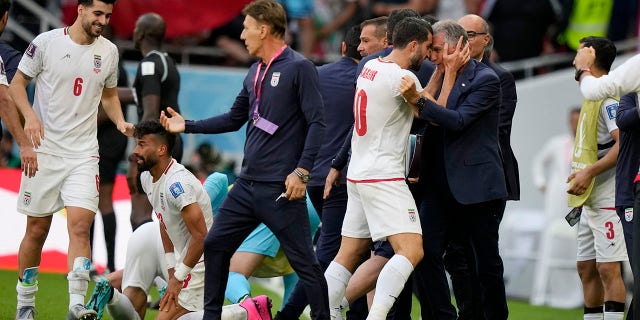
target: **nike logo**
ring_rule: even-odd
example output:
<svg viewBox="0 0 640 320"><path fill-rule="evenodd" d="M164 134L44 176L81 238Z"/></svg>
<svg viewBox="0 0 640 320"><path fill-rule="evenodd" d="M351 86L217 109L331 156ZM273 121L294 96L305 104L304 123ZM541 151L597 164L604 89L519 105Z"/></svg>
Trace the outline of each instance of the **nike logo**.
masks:
<svg viewBox="0 0 640 320"><path fill-rule="evenodd" d="M70 59L71 57L69 53L68 53L59 60L62 60L66 58Z"/></svg>

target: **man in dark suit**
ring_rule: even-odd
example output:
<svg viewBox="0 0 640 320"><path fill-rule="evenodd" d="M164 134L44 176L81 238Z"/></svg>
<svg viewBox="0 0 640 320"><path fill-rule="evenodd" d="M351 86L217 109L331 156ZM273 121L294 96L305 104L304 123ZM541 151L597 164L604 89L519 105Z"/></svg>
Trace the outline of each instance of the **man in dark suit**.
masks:
<svg viewBox="0 0 640 320"><path fill-rule="evenodd" d="M488 59L493 47L493 41L488 24L482 17L472 14L468 14L459 19L458 23L466 30L468 38L471 58L481 61L495 72L500 80L501 94L498 133L508 196L502 204L501 220L506 206L506 200L519 200L520 194L518 164L510 144L510 137L513 117L516 108L517 96L514 77L506 70ZM484 319L480 287L475 260L475 252L468 242L459 243L452 241L447 247L444 259L445 267L451 276L452 286L459 312L458 320L474 319L479 320Z"/></svg>
<svg viewBox="0 0 640 320"><path fill-rule="evenodd" d="M503 278L503 266L498 249L498 228L507 192L498 138L498 129L500 106L500 82L498 76L487 66L475 60L471 60L461 68L452 67L451 53L468 43L467 31L454 21L446 20L434 24L434 38L431 60L436 66L436 74L431 80L437 79L441 85L431 84L418 96L414 83L405 78L399 89L406 99L417 106L420 118L428 122L423 149L421 180L425 187L420 212L424 237L424 260L416 267L415 274L418 297L422 304L431 305L431 313L423 314L422 318L439 319L457 319L455 308L451 304L442 258L451 238L460 243L468 242L476 252L476 265L483 298L484 313L487 319L507 319L508 315ZM433 97L436 92L440 92L437 102Z"/></svg>

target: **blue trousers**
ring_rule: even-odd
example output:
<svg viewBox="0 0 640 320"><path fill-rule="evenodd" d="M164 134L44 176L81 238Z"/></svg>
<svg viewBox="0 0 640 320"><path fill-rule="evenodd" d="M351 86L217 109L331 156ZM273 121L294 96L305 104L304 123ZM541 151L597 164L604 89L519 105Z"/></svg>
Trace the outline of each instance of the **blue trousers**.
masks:
<svg viewBox="0 0 640 320"><path fill-rule="evenodd" d="M281 246L291 265L298 275L310 303L312 319L330 320L328 304L328 291L323 272L316 258L312 247L309 220L305 199L290 201L283 198L275 202L276 198L285 190L284 183L257 182L239 178L220 208L218 215L204 242L205 276L204 319L220 320L221 316L224 294L227 283L230 258L242 242L261 221L273 232L280 242Z"/></svg>

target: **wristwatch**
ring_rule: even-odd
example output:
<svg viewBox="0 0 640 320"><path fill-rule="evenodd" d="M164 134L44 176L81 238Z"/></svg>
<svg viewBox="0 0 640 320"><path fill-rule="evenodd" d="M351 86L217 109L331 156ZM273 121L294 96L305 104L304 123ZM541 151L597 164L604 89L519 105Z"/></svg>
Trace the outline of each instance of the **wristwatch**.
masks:
<svg viewBox="0 0 640 320"><path fill-rule="evenodd" d="M309 179L310 179L310 175L309 174L305 174L301 172L301 171L296 168L295 170L294 168L294 173L296 173L299 177L303 183L308 183Z"/></svg>
<svg viewBox="0 0 640 320"><path fill-rule="evenodd" d="M418 111L420 114L423 110L427 102L427 100L425 97L421 96L420 96L416 102L415 104L418 109Z"/></svg>

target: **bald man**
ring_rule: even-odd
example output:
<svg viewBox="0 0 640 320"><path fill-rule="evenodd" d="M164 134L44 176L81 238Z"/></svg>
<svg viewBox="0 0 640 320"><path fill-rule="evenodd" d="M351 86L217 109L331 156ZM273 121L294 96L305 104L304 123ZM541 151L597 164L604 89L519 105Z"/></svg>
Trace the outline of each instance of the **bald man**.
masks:
<svg viewBox="0 0 640 320"><path fill-rule="evenodd" d="M175 110L179 110L178 97L180 86L180 76L174 61L166 52L160 51L165 34L166 26L164 19L156 13L148 13L139 17L136 23L133 36L134 47L142 52L143 58L139 64L133 86L134 99L137 106L138 121L159 119L161 112L170 106ZM133 154L130 161L127 180L131 196L132 208L130 220L134 230L143 223L151 221L152 207L141 188L140 177ZM171 156L180 163L183 153L182 140L179 135Z"/></svg>
<svg viewBox="0 0 640 320"><path fill-rule="evenodd" d="M471 57L489 66L498 76L500 80L501 94L499 125L499 142L502 153L502 159L506 182L508 195L506 199L502 201L502 206L498 219L502 219L507 200L519 200L519 182L518 165L510 144L510 137L512 120L515 110L517 99L515 83L513 76L503 68L488 59L493 45L493 41L488 23L480 16L469 14L461 18L457 21L467 32ZM447 248L444 259L446 269L450 273L454 292L459 310L458 319L485 319L484 306L479 276L477 272L474 248L468 241L458 242L462 239L453 239Z"/></svg>

